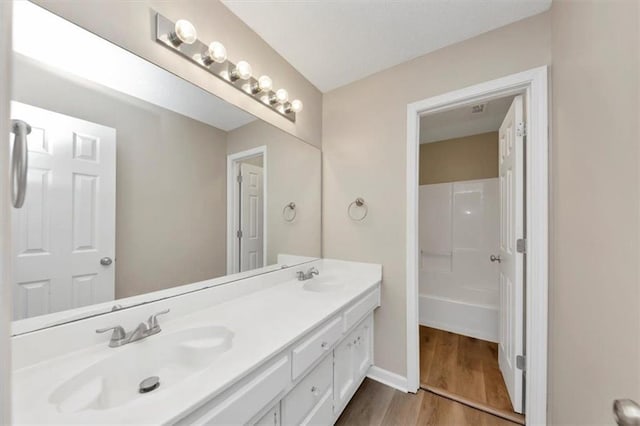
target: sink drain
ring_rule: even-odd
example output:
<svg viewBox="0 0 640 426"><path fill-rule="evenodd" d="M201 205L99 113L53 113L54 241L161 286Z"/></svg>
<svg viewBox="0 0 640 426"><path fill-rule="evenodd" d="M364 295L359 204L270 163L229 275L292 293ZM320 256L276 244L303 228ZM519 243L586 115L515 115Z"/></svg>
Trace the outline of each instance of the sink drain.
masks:
<svg viewBox="0 0 640 426"><path fill-rule="evenodd" d="M147 378L140 382L139 387L139 393L147 393L152 391L158 388L160 385L159 377L157 376L152 376Z"/></svg>

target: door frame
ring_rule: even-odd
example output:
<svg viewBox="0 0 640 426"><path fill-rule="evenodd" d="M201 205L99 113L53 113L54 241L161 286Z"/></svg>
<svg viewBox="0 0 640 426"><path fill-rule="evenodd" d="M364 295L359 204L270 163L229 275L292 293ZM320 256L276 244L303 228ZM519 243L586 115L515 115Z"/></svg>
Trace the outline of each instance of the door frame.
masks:
<svg viewBox="0 0 640 426"><path fill-rule="evenodd" d="M10 193L10 180L7 173L4 178L0 179L0 214L4 219L0 226L0 424L11 424L11 334L12 306L11 239L11 221L5 219L11 216ZM10 100L10 91L12 68L11 50L12 42L12 2L0 2L0 73L3 77L0 81L0 130L1 140L7 142L1 144L0 157L0 170L9 170Z"/></svg>
<svg viewBox="0 0 640 426"><path fill-rule="evenodd" d="M407 104L407 163L406 186L407 190L406 245L407 369L407 387L410 392L416 392L420 387L419 354L419 270L418 222L419 126L421 116L483 102L510 95L525 94L527 129L527 142L525 148L525 228L527 232L525 279L525 344L526 352L525 415L527 424L546 424L547 412L548 303L548 264L549 260L548 239L549 191L548 66L543 66Z"/></svg>
<svg viewBox="0 0 640 426"><path fill-rule="evenodd" d="M267 266L267 206L268 194L267 190L268 186L267 177L267 145L261 146L227 155L227 274L232 274L238 272L234 270L234 261L237 260L237 248L235 234L238 224L238 218L235 214L236 206L239 199L238 187L236 179L239 163L244 160L256 157L262 156L263 160L263 266Z"/></svg>

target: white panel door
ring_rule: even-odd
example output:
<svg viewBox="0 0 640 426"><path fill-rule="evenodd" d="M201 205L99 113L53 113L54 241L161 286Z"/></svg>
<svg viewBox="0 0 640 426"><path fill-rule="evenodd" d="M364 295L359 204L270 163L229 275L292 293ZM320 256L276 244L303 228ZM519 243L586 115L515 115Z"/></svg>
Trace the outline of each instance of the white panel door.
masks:
<svg viewBox="0 0 640 426"><path fill-rule="evenodd" d="M372 331L371 324L372 318L368 317L357 329L354 344L354 357L356 377L356 383L358 379L365 376L372 364Z"/></svg>
<svg viewBox="0 0 640 426"><path fill-rule="evenodd" d="M247 271L264 266L263 257L264 226L263 219L263 168L252 164L240 163L241 180L240 189L241 194L240 221L241 238L240 247L240 271Z"/></svg>
<svg viewBox="0 0 640 426"><path fill-rule="evenodd" d="M12 216L14 279L14 319L20 319L111 300L115 297L115 265L102 265L99 260L104 257L115 258L115 184L116 134L115 129L12 101L10 117L23 120L31 125L32 131L28 138L29 166L26 200L22 209L13 209Z"/></svg>
<svg viewBox="0 0 640 426"><path fill-rule="evenodd" d="M499 130L499 182L500 204L500 313L499 348L499 365L505 381L514 410L519 413L523 413L523 371L516 367L516 357L523 354L524 339L523 284L523 254L516 251L517 240L524 237L524 140L522 129L524 125L523 102L522 96L516 96Z"/></svg>

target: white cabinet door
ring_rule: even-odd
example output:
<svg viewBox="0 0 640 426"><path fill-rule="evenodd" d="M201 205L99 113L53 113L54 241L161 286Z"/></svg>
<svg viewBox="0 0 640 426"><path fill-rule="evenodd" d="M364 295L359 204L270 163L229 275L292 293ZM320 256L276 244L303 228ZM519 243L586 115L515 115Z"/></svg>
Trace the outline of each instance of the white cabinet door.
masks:
<svg viewBox="0 0 640 426"><path fill-rule="evenodd" d="M372 363L372 322L373 318L370 314L368 318L355 328L334 351L334 411L339 412L350 399L358 386L367 373Z"/></svg>
<svg viewBox="0 0 640 426"><path fill-rule="evenodd" d="M334 349L334 411L341 411L350 398L356 383L355 381L353 341L353 332L347 338Z"/></svg>
<svg viewBox="0 0 640 426"><path fill-rule="evenodd" d="M354 355L353 359L355 364L354 369L357 376L356 379L356 383L359 383L359 380L366 375L372 363L372 337L371 316L366 320L356 329L353 349L354 351Z"/></svg>
<svg viewBox="0 0 640 426"><path fill-rule="evenodd" d="M280 426L280 403L278 403L270 410L255 423L255 426Z"/></svg>

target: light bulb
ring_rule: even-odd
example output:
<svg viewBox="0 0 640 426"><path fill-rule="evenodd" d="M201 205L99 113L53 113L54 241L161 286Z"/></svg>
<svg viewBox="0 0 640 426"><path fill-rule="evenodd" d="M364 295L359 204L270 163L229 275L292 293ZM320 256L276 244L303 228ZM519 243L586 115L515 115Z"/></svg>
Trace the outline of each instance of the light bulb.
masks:
<svg viewBox="0 0 640 426"><path fill-rule="evenodd" d="M251 93L255 95L261 92L268 92L272 87L272 82L271 78L265 75L263 75L258 78L257 82L252 85L251 88Z"/></svg>
<svg viewBox="0 0 640 426"><path fill-rule="evenodd" d="M213 41L215 42L210 43L206 53L203 57L203 61L207 66L214 62L219 63L224 63L227 59L227 53L226 49L223 44L217 41Z"/></svg>
<svg viewBox="0 0 640 426"><path fill-rule="evenodd" d="M252 71L251 67L249 63L245 61L239 61L236 65L234 69L231 74L232 82L239 79L246 80L252 77Z"/></svg>
<svg viewBox="0 0 640 426"><path fill-rule="evenodd" d="M272 89L273 83L271 78L265 75L262 76L258 78L258 86L261 92L262 91L268 91Z"/></svg>
<svg viewBox="0 0 640 426"><path fill-rule="evenodd" d="M280 103L284 103L288 101L288 92L284 89L278 89L275 94L275 96L276 100Z"/></svg>
<svg viewBox="0 0 640 426"><path fill-rule="evenodd" d="M183 43L188 44L192 44L196 41L197 37L197 33L195 28L193 24L187 20L181 19L175 23L174 32L169 35L169 37L172 42L176 47Z"/></svg>
<svg viewBox="0 0 640 426"><path fill-rule="evenodd" d="M302 101L298 100L299 99L294 99L291 103L290 109L295 113L298 113L302 111L303 109L303 105Z"/></svg>

